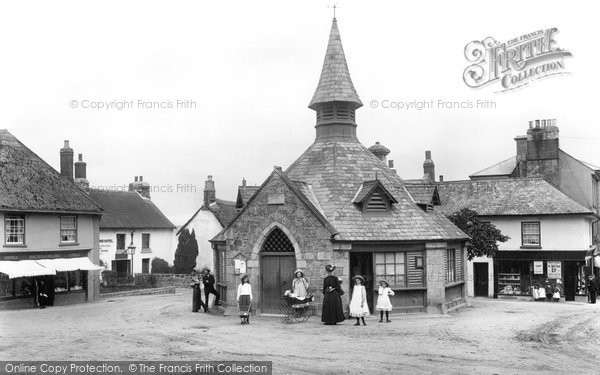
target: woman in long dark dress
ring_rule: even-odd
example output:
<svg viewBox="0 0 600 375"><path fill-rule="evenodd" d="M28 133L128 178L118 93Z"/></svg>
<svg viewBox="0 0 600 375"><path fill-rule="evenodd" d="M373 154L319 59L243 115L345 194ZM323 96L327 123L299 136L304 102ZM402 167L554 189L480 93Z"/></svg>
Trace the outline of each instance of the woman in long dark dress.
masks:
<svg viewBox="0 0 600 375"><path fill-rule="evenodd" d="M323 295L324 293L321 321L327 325L333 325L345 320L340 296L344 293L342 289L338 278L332 274L335 269L335 266L327 265L326 268L327 275L324 279L323 284Z"/></svg>

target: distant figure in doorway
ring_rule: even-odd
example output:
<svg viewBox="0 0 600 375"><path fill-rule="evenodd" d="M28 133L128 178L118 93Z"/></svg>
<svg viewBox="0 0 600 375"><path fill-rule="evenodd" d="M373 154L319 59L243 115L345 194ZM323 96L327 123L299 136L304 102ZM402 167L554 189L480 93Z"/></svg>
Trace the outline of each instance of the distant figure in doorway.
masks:
<svg viewBox="0 0 600 375"><path fill-rule="evenodd" d="M355 283L353 290L352 297L350 304L350 316L356 318L355 326L360 326L360 321L362 321L363 325L366 326L366 323L364 317L365 315L369 315L370 313L366 298L366 291L364 285L365 279L360 275L355 275L353 279Z"/></svg>
<svg viewBox="0 0 600 375"><path fill-rule="evenodd" d="M587 286L589 299L589 303L594 304L596 303L596 299L598 288L596 280L594 275L590 275L588 281Z"/></svg>
<svg viewBox="0 0 600 375"><path fill-rule="evenodd" d="M344 294L344 292L341 287L339 278L332 274L336 267L332 265L327 265L325 268L327 275L324 279L323 284L323 295L324 293L321 321L327 325L334 325L345 320L340 296Z"/></svg>
<svg viewBox="0 0 600 375"><path fill-rule="evenodd" d="M308 293L309 283L305 277L303 271L299 270L294 271L295 277L292 283L292 293L298 298L302 298L306 297Z"/></svg>
<svg viewBox="0 0 600 375"><path fill-rule="evenodd" d="M550 302L551 300L552 302L553 292L553 288L548 278L545 283L544 289L545 289L546 300Z"/></svg>
<svg viewBox="0 0 600 375"><path fill-rule="evenodd" d="M389 318L389 314L393 307L390 300L389 296L393 296L394 294L393 290L389 286L388 282L384 280L379 281L378 297L376 307L380 312L380 318L379 322L382 323L383 319L384 311L386 316L386 322L392 322Z"/></svg>
<svg viewBox="0 0 600 375"><path fill-rule="evenodd" d="M251 304L253 297L248 275L243 275L238 286L237 293L237 298L239 311L239 315L241 319L241 324L249 324L249 318L251 310Z"/></svg>
<svg viewBox="0 0 600 375"><path fill-rule="evenodd" d="M215 299L214 306L219 306L220 295L218 291L214 288L215 283L215 279L211 272L210 268L204 268L203 272L204 275L202 279L204 287L205 301L206 305L209 306L209 294L215 294Z"/></svg>

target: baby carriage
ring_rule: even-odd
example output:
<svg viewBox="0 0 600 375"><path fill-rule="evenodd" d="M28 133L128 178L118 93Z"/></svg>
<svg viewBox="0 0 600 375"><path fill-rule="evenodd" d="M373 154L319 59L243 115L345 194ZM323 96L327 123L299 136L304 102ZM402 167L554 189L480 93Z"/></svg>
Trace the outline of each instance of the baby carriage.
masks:
<svg viewBox="0 0 600 375"><path fill-rule="evenodd" d="M303 298L298 298L288 291L287 290L281 299L281 311L284 316L283 320L288 323L307 321L314 313L315 308L314 305L314 297L309 289L309 295Z"/></svg>
<svg viewBox="0 0 600 375"><path fill-rule="evenodd" d="M251 312L251 306L252 308L251 301L249 297L250 296L241 296L239 301L238 304L238 312L241 319L241 324L249 324L249 319Z"/></svg>

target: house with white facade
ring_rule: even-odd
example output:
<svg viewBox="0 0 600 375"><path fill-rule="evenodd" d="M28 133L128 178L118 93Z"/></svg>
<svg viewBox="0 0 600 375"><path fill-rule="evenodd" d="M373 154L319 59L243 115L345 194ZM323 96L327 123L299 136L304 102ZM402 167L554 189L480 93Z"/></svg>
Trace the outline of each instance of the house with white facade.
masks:
<svg viewBox="0 0 600 375"><path fill-rule="evenodd" d="M105 210L100 223L100 259L107 269L114 270L121 275L129 275L137 273L150 273L152 259L156 257L161 258L172 264L174 257L174 251L173 234L175 227L152 201L149 192L149 186L141 176L135 178L135 182L130 184L129 191L89 190L89 196Z"/></svg>
<svg viewBox="0 0 600 375"><path fill-rule="evenodd" d="M434 208L448 215L467 207L477 212L481 220L489 222L510 238L507 242L499 243L499 249L494 258L478 257L467 263L468 284L467 295L504 298L531 297L534 287L543 287L547 280L561 291L561 295L566 301L586 300L585 277L585 257L592 243L592 225L598 218L594 212L569 197L542 178L518 178L438 182L436 187L441 205Z"/></svg>
<svg viewBox="0 0 600 375"><path fill-rule="evenodd" d="M186 229L195 233L198 245L198 255L196 261L196 268L208 267L214 269L214 261L213 250L209 241L212 238L231 222L237 214L236 203L216 198L215 182L210 174L205 182L203 205L193 214L187 222L178 229L176 236ZM239 189L237 203L243 205L243 200ZM244 188L243 198L247 198L247 190ZM245 188L245 181L242 186Z"/></svg>

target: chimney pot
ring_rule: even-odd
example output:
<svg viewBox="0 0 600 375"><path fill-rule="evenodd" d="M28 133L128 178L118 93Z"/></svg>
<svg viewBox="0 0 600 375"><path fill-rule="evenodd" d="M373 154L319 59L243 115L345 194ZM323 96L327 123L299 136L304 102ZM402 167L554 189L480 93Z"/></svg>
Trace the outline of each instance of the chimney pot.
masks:
<svg viewBox="0 0 600 375"><path fill-rule="evenodd" d="M138 176L135 176L134 179L135 182L138 182Z"/></svg>
<svg viewBox="0 0 600 375"><path fill-rule="evenodd" d="M246 183L246 179L244 177L242 181L242 186L245 187L247 182Z"/></svg>
<svg viewBox="0 0 600 375"><path fill-rule="evenodd" d="M81 163L82 159L82 155L80 152L78 155L78 161L80 161Z"/></svg>
<svg viewBox="0 0 600 375"><path fill-rule="evenodd" d="M375 144L378 145L381 143L378 141L376 141Z"/></svg>
<svg viewBox="0 0 600 375"><path fill-rule="evenodd" d="M143 176L139 176L139 182L142 182L143 180Z"/></svg>
<svg viewBox="0 0 600 375"><path fill-rule="evenodd" d="M70 148L69 144L69 140L64 140L64 148Z"/></svg>
<svg viewBox="0 0 600 375"><path fill-rule="evenodd" d="M439 182L443 182L444 180L444 176L443 175L439 175Z"/></svg>
<svg viewBox="0 0 600 375"><path fill-rule="evenodd" d="M389 160L388 163L389 168L394 168L394 160Z"/></svg>
<svg viewBox="0 0 600 375"><path fill-rule="evenodd" d="M208 181L212 181L212 175L208 175L207 178Z"/></svg>

